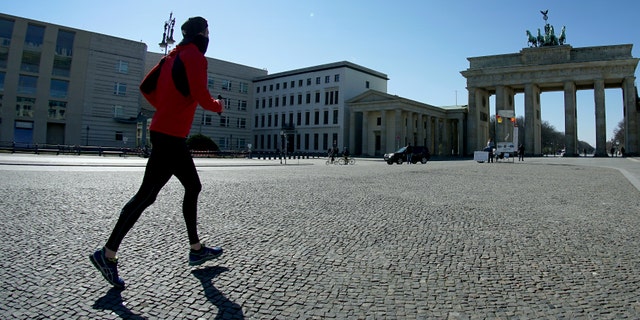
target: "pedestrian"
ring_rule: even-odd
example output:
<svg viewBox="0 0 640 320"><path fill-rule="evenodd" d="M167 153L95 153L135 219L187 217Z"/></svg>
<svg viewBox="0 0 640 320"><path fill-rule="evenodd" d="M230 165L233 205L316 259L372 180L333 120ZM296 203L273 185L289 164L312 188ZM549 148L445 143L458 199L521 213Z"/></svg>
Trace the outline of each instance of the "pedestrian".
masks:
<svg viewBox="0 0 640 320"><path fill-rule="evenodd" d="M118 275L116 254L123 239L141 215L144 210L154 202L162 187L175 175L185 189L182 209L190 245L188 260L189 265L197 265L218 257L224 252L221 247L206 247L200 242L197 229L197 202L202 186L192 158L186 142L197 105L201 106L205 109L221 114L224 108L224 100L212 98L207 87L207 61L204 55L207 49L209 40L209 31L207 21L201 17L191 17L180 27L184 39L147 74L140 87L144 96L156 110L150 125L150 134L152 149L139 190L124 206L105 246L88 257L109 283L118 289L123 289L126 283Z"/></svg>
<svg viewBox="0 0 640 320"><path fill-rule="evenodd" d="M625 150L624 146L620 148L620 151L621 157L625 157Z"/></svg>
<svg viewBox="0 0 640 320"><path fill-rule="evenodd" d="M405 151L407 162L407 164L411 164L412 162L413 148L410 143L406 146Z"/></svg>
<svg viewBox="0 0 640 320"><path fill-rule="evenodd" d="M524 161L524 145L522 144L520 144L518 148L519 161Z"/></svg>
<svg viewBox="0 0 640 320"><path fill-rule="evenodd" d="M611 156L614 157L615 157L615 148L613 147L611 147L610 152L611 152Z"/></svg>

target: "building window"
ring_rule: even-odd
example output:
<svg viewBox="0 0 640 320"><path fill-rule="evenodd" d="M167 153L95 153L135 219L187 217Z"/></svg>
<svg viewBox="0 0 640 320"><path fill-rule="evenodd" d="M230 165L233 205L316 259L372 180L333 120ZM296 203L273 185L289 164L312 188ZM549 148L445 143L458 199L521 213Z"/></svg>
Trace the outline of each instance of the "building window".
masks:
<svg viewBox="0 0 640 320"><path fill-rule="evenodd" d="M310 104L311 102L311 95L310 93L306 93L305 100L306 104Z"/></svg>
<svg viewBox="0 0 640 320"><path fill-rule="evenodd" d="M283 107L287 105L287 98L288 97L284 96L282 98L282 105Z"/></svg>
<svg viewBox="0 0 640 320"><path fill-rule="evenodd" d="M41 54L40 52L30 51L25 50L22 54L21 68L19 69L22 71L34 73L38 73L39 71L39 67Z"/></svg>
<svg viewBox="0 0 640 320"><path fill-rule="evenodd" d="M203 112L202 118L201 125L207 126L211 126L212 124L212 115Z"/></svg>
<svg viewBox="0 0 640 320"><path fill-rule="evenodd" d="M340 78L340 76L341 75L337 74L335 75L334 76L334 82L339 82Z"/></svg>
<svg viewBox="0 0 640 320"><path fill-rule="evenodd" d="M291 88L294 88L295 86L295 81L293 80L289 83L291 84Z"/></svg>
<svg viewBox="0 0 640 320"><path fill-rule="evenodd" d="M333 124L338 124L339 116L339 111L337 110L333 110Z"/></svg>
<svg viewBox="0 0 640 320"><path fill-rule="evenodd" d="M269 87L269 91L273 91L274 86L272 85L274 84L270 84Z"/></svg>
<svg viewBox="0 0 640 320"><path fill-rule="evenodd" d="M56 98L65 98L67 97L69 82L64 80L51 79L50 90L50 96Z"/></svg>
<svg viewBox="0 0 640 320"><path fill-rule="evenodd" d="M5 48L0 47L0 68L6 69L7 68L8 60L8 55L9 49L5 47ZM0 40L2 40L1 38Z"/></svg>
<svg viewBox="0 0 640 320"><path fill-rule="evenodd" d="M35 104L35 98L20 97L16 97L16 116L21 117L33 117L33 111Z"/></svg>
<svg viewBox="0 0 640 320"><path fill-rule="evenodd" d="M319 125L319 111L315 111L314 114L314 125Z"/></svg>
<svg viewBox="0 0 640 320"><path fill-rule="evenodd" d="M298 105L302 105L302 94L298 94Z"/></svg>
<svg viewBox="0 0 640 320"><path fill-rule="evenodd" d="M305 125L307 125L307 127L310 123L310 113L311 112L307 111L305 113Z"/></svg>
<svg viewBox="0 0 640 320"><path fill-rule="evenodd" d="M310 86L312 83L311 78L307 78L306 83L307 81L307 86Z"/></svg>
<svg viewBox="0 0 640 320"><path fill-rule="evenodd" d="M116 67L117 72L120 73L127 74L128 72L128 63L127 61L119 60Z"/></svg>
<svg viewBox="0 0 640 320"><path fill-rule="evenodd" d="M280 102L279 98L280 97L275 97L275 107L279 107L279 100Z"/></svg>
<svg viewBox="0 0 640 320"><path fill-rule="evenodd" d="M315 81L317 85L321 84L321 77L316 77L316 80Z"/></svg>
<svg viewBox="0 0 640 320"><path fill-rule="evenodd" d="M118 141L124 141L124 136L122 131L116 131L115 134L115 140Z"/></svg>
<svg viewBox="0 0 640 320"><path fill-rule="evenodd" d="M246 111L247 109L247 101L245 100L238 100L238 110L242 111Z"/></svg>
<svg viewBox="0 0 640 320"><path fill-rule="evenodd" d="M231 91L232 85L231 81L229 80L222 80L222 90L227 91Z"/></svg>
<svg viewBox="0 0 640 320"><path fill-rule="evenodd" d="M302 87L303 85L303 80L301 79L299 79L298 84L299 87Z"/></svg>
<svg viewBox="0 0 640 320"><path fill-rule="evenodd" d="M271 108L273 107L273 99L271 96L268 100L268 107Z"/></svg>
<svg viewBox="0 0 640 320"><path fill-rule="evenodd" d="M325 83L330 83L330 76L325 76Z"/></svg>
<svg viewBox="0 0 640 320"><path fill-rule="evenodd" d="M19 76L18 89L18 93L20 94L24 94L35 95L37 90L37 80L38 78L34 76L21 75Z"/></svg>
<svg viewBox="0 0 640 320"><path fill-rule="evenodd" d="M14 21L0 18L0 46L10 46L13 31Z"/></svg>
<svg viewBox="0 0 640 320"><path fill-rule="evenodd" d="M260 93L260 86L257 86L256 90L258 90L255 92Z"/></svg>
<svg viewBox="0 0 640 320"><path fill-rule="evenodd" d="M293 105L294 105L294 95L291 95L289 101L291 102L288 104Z"/></svg>
<svg viewBox="0 0 640 320"><path fill-rule="evenodd" d="M278 118L277 113L274 117L274 127L278 127Z"/></svg>
<svg viewBox="0 0 640 320"><path fill-rule="evenodd" d="M272 125L272 116L270 113L267 117L267 127L271 127Z"/></svg>
<svg viewBox="0 0 640 320"><path fill-rule="evenodd" d="M224 116L220 116L220 127L229 127L229 117Z"/></svg>
<svg viewBox="0 0 640 320"><path fill-rule="evenodd" d="M326 125L329 123L329 111L327 110L326 109L323 113L323 124Z"/></svg>
<svg viewBox="0 0 640 320"><path fill-rule="evenodd" d="M40 49L43 43L45 28L44 26L40 26L29 24L27 28L27 32L25 38L25 47L31 49Z"/></svg>
<svg viewBox="0 0 640 320"><path fill-rule="evenodd" d="M116 82L114 86L114 93L115 95L124 96L126 95L126 84L118 82Z"/></svg>
<svg viewBox="0 0 640 320"><path fill-rule="evenodd" d="M50 119L63 120L65 119L66 108L67 102L61 101L50 100L49 103L49 107L48 111Z"/></svg>
<svg viewBox="0 0 640 320"><path fill-rule="evenodd" d="M318 150L319 146L319 134L315 133L313 137L313 148L314 150Z"/></svg>
<svg viewBox="0 0 640 320"><path fill-rule="evenodd" d="M287 82L283 82L282 85L283 83L283 89L287 89Z"/></svg>
<svg viewBox="0 0 640 320"><path fill-rule="evenodd" d="M237 121L237 127L242 129L246 128L246 119L244 118L238 118Z"/></svg>
<svg viewBox="0 0 640 320"><path fill-rule="evenodd" d="M0 72L0 92L3 92L4 90L5 75L6 73L4 72Z"/></svg>
<svg viewBox="0 0 640 320"><path fill-rule="evenodd" d="M52 73L53 76L66 77L70 77L70 72L72 59L70 57L60 56L56 56L54 57Z"/></svg>
<svg viewBox="0 0 640 320"><path fill-rule="evenodd" d="M297 112L297 123L296 121L297 126L300 126L302 121L302 116L301 112Z"/></svg>
<svg viewBox="0 0 640 320"><path fill-rule="evenodd" d="M381 126L381 117L377 117L376 122L377 126Z"/></svg>
<svg viewBox="0 0 640 320"><path fill-rule="evenodd" d="M280 90L280 83L276 83L276 91L279 90Z"/></svg>
<svg viewBox="0 0 640 320"><path fill-rule="evenodd" d="M119 105L115 105L113 109L114 113L114 118L124 118L124 107Z"/></svg>
<svg viewBox="0 0 640 320"><path fill-rule="evenodd" d="M215 82L213 77L209 76L208 77L207 82L207 86L209 90L213 90L214 88L214 82Z"/></svg>
<svg viewBox="0 0 640 320"><path fill-rule="evenodd" d="M319 91L316 91L315 94L315 103L320 103L320 99L321 95Z"/></svg>
<svg viewBox="0 0 640 320"><path fill-rule="evenodd" d="M239 92L245 94L249 93L248 92L248 83L240 82L239 85Z"/></svg>
<svg viewBox="0 0 640 320"><path fill-rule="evenodd" d="M56 55L67 57L71 57L73 48L75 33L73 32L63 30L59 30L58 32L56 44Z"/></svg>
<svg viewBox="0 0 640 320"><path fill-rule="evenodd" d="M366 81L365 86L365 88L369 89L370 87L370 82L368 81Z"/></svg>

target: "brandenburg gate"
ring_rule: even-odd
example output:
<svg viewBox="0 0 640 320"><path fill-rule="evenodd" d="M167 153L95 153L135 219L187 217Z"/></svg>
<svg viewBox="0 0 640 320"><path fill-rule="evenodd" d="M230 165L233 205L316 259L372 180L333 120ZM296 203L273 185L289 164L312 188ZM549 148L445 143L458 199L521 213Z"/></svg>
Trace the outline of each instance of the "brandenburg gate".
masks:
<svg viewBox="0 0 640 320"><path fill-rule="evenodd" d="M540 96L541 92L564 91L565 139L565 156L578 156L580 152L577 148L577 115L576 90L594 90L596 146L595 156L606 156L605 88L622 88L625 139L624 146L628 155L638 155L640 148L638 136L640 122L635 83L635 72L639 59L631 56L632 44L576 48L564 43L564 27L560 38L555 38L553 27L546 23L544 37L538 29L538 38L534 37L527 31L531 47L522 49L519 53L468 58L470 67L460 73L467 79L468 99L467 138L467 153L481 150L488 144L490 119L489 97L495 94L495 111L508 110L515 111L514 98L515 93L524 93L524 144L528 154L537 155L542 154L541 137L541 116ZM542 12L546 21L546 12Z"/></svg>

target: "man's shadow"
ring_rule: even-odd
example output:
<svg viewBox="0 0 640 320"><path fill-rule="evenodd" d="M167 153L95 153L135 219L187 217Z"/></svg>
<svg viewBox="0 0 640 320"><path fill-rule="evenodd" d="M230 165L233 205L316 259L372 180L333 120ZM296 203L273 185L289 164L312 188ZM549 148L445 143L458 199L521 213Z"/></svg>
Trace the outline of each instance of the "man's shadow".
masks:
<svg viewBox="0 0 640 320"><path fill-rule="evenodd" d="M200 281L203 287L205 295L209 301L211 303L217 307L218 311L215 319L244 319L243 312L241 306L225 297L212 283L212 279L224 272L228 271L227 267L214 266L212 267L204 267L206 268L192 270L192 274Z"/></svg>
<svg viewBox="0 0 640 320"><path fill-rule="evenodd" d="M101 310L110 310L116 314L123 319L146 320L147 318L134 313L123 304L123 300L121 294L122 290L115 288L111 288L104 296L100 298L94 303L93 308Z"/></svg>

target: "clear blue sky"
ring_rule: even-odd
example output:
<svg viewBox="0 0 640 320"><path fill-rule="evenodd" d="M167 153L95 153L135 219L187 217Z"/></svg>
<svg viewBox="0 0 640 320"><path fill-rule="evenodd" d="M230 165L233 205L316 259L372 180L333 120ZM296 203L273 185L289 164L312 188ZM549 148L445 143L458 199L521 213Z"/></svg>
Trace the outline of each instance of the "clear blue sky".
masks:
<svg viewBox="0 0 640 320"><path fill-rule="evenodd" d="M557 30L566 25L567 44L577 47L622 44L634 44L633 57L640 57L640 1L628 0L594 1L543 0L531 1L507 0L484 1L472 0L268 0L184 0L178 1L122 0L100 1L72 0L4 0L0 9L4 13L144 42L152 52L162 52L157 44L161 40L163 24L171 12L175 13L177 30L188 17L200 15L210 22L211 40L207 56L253 67L264 68L273 73L345 60L385 73L389 76L388 93L438 106L467 103L466 79L459 73L469 67L466 57L515 53L527 46L526 29L534 32L545 25L540 10L549 10L549 21ZM578 91L578 138L595 146L595 123L593 91ZM563 93L542 93L542 119L550 122L558 131L564 131ZM622 117L622 92L618 89L607 89L606 94L607 140ZM523 116L523 94L516 95L516 113ZM177 31L175 37L178 41L182 38Z"/></svg>

